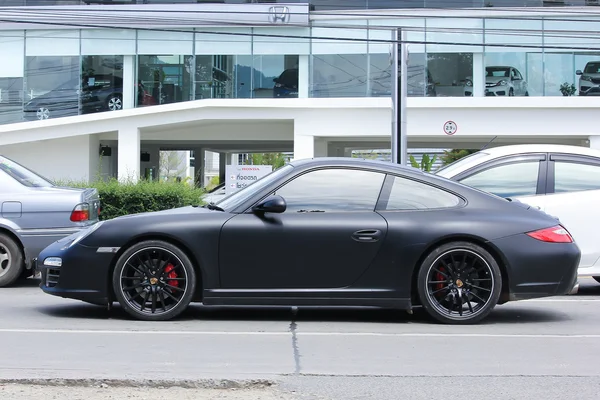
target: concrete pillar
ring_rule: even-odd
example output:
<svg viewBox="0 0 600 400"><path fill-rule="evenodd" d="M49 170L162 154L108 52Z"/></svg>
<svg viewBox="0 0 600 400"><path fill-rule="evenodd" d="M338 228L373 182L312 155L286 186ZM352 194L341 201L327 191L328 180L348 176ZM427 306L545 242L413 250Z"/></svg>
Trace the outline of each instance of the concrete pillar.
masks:
<svg viewBox="0 0 600 400"><path fill-rule="evenodd" d="M136 182L140 179L140 133L138 127L123 127L118 132L118 179L123 182L127 181Z"/></svg>
<svg viewBox="0 0 600 400"><path fill-rule="evenodd" d="M298 64L298 98L309 98L310 76L310 70L309 55L299 55Z"/></svg>
<svg viewBox="0 0 600 400"><path fill-rule="evenodd" d="M325 139L307 135L295 135L294 140L294 160L302 159L320 157L328 157L328 143Z"/></svg>
<svg viewBox="0 0 600 400"><path fill-rule="evenodd" d="M100 143L98 134L88 134L89 146L89 163L88 182L92 182L103 179L103 173L102 167L100 163Z"/></svg>
<svg viewBox="0 0 600 400"><path fill-rule="evenodd" d="M352 157L352 150L354 149L350 148L344 148L344 157L350 157L348 158Z"/></svg>
<svg viewBox="0 0 600 400"><path fill-rule="evenodd" d="M600 150L600 135L589 136L589 147L593 149L597 149Z"/></svg>
<svg viewBox="0 0 600 400"><path fill-rule="evenodd" d="M136 68L135 55L125 55L123 62L123 98L122 100L124 109L131 109L135 107L136 97L137 93L136 86Z"/></svg>
<svg viewBox="0 0 600 400"><path fill-rule="evenodd" d="M219 152L219 182L221 183L225 182L225 176L228 154L229 153ZM229 160L230 162L230 157Z"/></svg>
<svg viewBox="0 0 600 400"><path fill-rule="evenodd" d="M192 150L194 150L195 156L194 179L196 186L203 187L205 186L205 150L202 148L196 148Z"/></svg>
<svg viewBox="0 0 600 400"><path fill-rule="evenodd" d="M481 97L485 96L485 57L483 53L473 53L473 87L471 88L473 91L473 96L477 97Z"/></svg>

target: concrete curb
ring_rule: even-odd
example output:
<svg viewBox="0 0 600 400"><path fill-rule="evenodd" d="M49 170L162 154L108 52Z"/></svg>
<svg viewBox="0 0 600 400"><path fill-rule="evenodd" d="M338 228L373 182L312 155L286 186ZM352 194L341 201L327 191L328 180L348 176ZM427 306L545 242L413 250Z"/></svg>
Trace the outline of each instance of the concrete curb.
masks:
<svg viewBox="0 0 600 400"><path fill-rule="evenodd" d="M218 379L180 380L159 380L111 379L0 379L0 385L11 384L45 386L84 387L98 387L103 388L114 387L137 388L161 388L178 387L188 389L257 389L268 388L276 385L275 381L263 380L240 380Z"/></svg>

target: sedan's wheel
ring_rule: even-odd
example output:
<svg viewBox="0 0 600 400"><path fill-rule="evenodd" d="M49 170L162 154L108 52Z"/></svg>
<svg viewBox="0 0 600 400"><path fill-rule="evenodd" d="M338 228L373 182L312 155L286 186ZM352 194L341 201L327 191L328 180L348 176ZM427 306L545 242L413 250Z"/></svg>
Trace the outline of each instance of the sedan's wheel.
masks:
<svg viewBox="0 0 600 400"><path fill-rule="evenodd" d="M108 98L107 103L107 107L109 111L114 111L123 109L122 105L122 101L121 97L117 95L113 95Z"/></svg>
<svg viewBox="0 0 600 400"><path fill-rule="evenodd" d="M423 306L430 316L443 323L466 324L479 322L489 314L498 302L502 285L502 280L499 266L493 257L483 248L472 243L464 242L455 242L442 245L430 253L421 265L418 277L418 294Z"/></svg>
<svg viewBox="0 0 600 400"><path fill-rule="evenodd" d="M196 285L196 273L190 260L180 249L169 243L161 241L146 241L136 244L129 249L118 259L113 275L113 287L117 300L126 312L136 318L144 320L167 320L176 317L188 307L194 293Z"/></svg>
<svg viewBox="0 0 600 400"><path fill-rule="evenodd" d="M50 117L50 111L46 106L42 106L38 108L36 112L36 116L38 120L42 120L49 119Z"/></svg>
<svg viewBox="0 0 600 400"><path fill-rule="evenodd" d="M24 267L23 257L19 247L11 238L3 234L0 234L0 287L8 286L15 282L20 276Z"/></svg>
<svg viewBox="0 0 600 400"><path fill-rule="evenodd" d="M510 88L509 91L509 96L514 96L514 92L513 88Z"/></svg>

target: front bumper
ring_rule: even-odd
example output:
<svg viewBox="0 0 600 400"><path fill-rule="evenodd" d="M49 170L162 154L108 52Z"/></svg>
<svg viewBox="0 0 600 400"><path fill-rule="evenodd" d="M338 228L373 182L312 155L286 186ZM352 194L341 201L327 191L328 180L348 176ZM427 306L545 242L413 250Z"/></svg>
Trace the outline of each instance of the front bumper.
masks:
<svg viewBox="0 0 600 400"><path fill-rule="evenodd" d="M505 258L504 262L507 267L508 287L508 297L503 301L511 301L570 294L576 288L578 276L578 267L581 256L580 248L574 243L547 243L532 238L524 234L520 234L495 240L491 243L501 251Z"/></svg>
<svg viewBox="0 0 600 400"><path fill-rule="evenodd" d="M46 293L65 298L76 299L95 304L107 304L111 298L110 273L115 253L100 252L95 248L77 244L67 249L63 249L69 240L61 240L50 245L41 252L37 261L37 268L41 275L40 289ZM60 266L46 265L44 261L49 258L58 258L62 261Z"/></svg>

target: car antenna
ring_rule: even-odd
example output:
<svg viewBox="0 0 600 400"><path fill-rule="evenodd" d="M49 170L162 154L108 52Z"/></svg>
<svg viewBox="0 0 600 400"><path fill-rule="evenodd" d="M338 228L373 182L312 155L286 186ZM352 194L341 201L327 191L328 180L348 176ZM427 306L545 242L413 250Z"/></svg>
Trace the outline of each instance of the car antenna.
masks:
<svg viewBox="0 0 600 400"><path fill-rule="evenodd" d="M489 146L497 137L496 135L495 137L481 148L480 151L483 150Z"/></svg>

